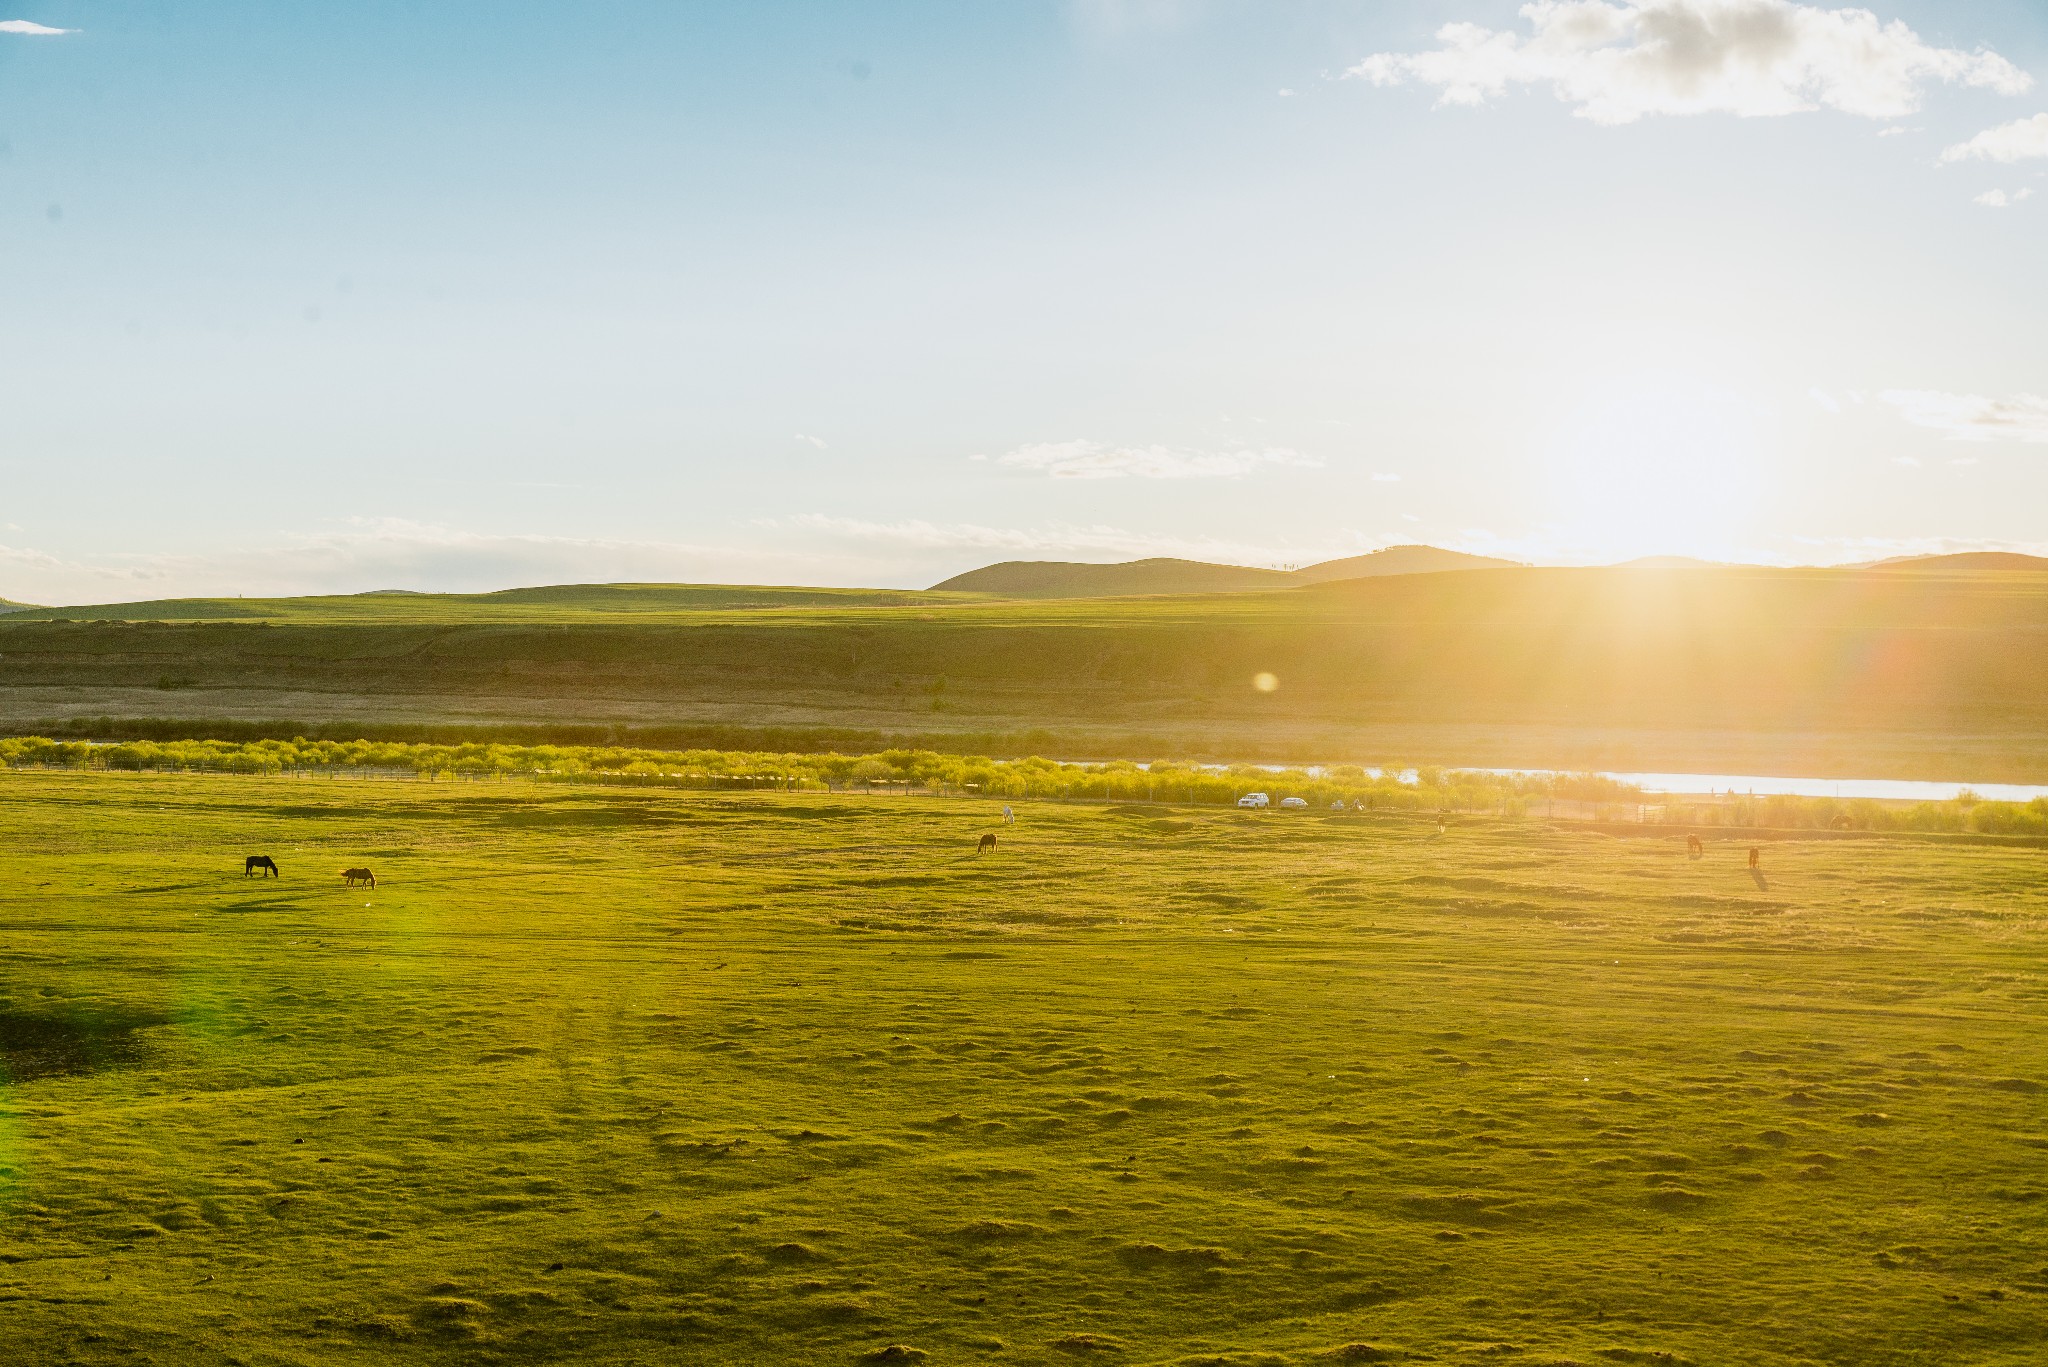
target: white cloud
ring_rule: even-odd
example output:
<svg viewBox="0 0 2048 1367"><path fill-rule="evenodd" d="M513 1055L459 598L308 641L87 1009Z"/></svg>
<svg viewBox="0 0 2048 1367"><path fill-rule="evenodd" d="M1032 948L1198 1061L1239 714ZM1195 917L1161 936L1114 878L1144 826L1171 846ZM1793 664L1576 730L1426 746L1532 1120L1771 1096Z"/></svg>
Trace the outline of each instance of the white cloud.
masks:
<svg viewBox="0 0 2048 1367"><path fill-rule="evenodd" d="M53 36L71 33L76 30L51 27L24 20L0 20L0 33L30 36Z"/></svg>
<svg viewBox="0 0 2048 1367"><path fill-rule="evenodd" d="M1896 456L1891 458L1891 463L1905 468L1919 468L1922 463L1919 459L1909 456Z"/></svg>
<svg viewBox="0 0 2048 1367"><path fill-rule="evenodd" d="M1994 208L2004 208L2030 198L2033 193L2032 187L2024 187L2008 195L2006 191L1996 188L1974 197L1972 202L1982 206Z"/></svg>
<svg viewBox="0 0 2048 1367"><path fill-rule="evenodd" d="M1809 389L1809 397L1819 406L1831 414L1840 414L1842 410L1841 404L1831 395L1818 387L1813 387Z"/></svg>
<svg viewBox="0 0 2048 1367"><path fill-rule="evenodd" d="M1055 478L1082 479L1126 478L1175 479L1234 478L1266 466L1320 466L1320 461L1285 448L1243 449L1232 451L1199 451L1161 446L1120 446L1078 439L1070 441L1024 445L994 459L997 464L1046 472Z"/></svg>
<svg viewBox="0 0 2048 1367"><path fill-rule="evenodd" d="M1942 155L1942 161L1951 163L1971 159L1987 160L2005 163L2048 157L2048 112L1982 131L1969 141L1948 147Z"/></svg>
<svg viewBox="0 0 2048 1367"><path fill-rule="evenodd" d="M2000 398L1922 390L1886 390L1878 397L1897 409L1907 422L1946 433L1951 439L1969 441L2013 440L2030 443L2048 443L2048 398L2025 394Z"/></svg>
<svg viewBox="0 0 2048 1367"><path fill-rule="evenodd" d="M794 434L794 440L806 443L818 449L828 449L828 444L822 439L815 436L799 432Z"/></svg>
<svg viewBox="0 0 2048 1367"><path fill-rule="evenodd" d="M1688 115L1715 112L1768 117L1825 108L1873 118L1897 118L1918 109L1923 86L1932 81L1957 82L2017 95L2032 79L1997 53L1932 47L1900 21L1885 23L1866 9L1827 9L1779 0L1533 0L1518 11L1532 29L1528 35L1465 23L1450 23L1436 32L1439 48L1419 53L1377 53L1346 71L1346 76L1386 86L1414 82L1439 89L1441 104L1477 106L1520 86L1547 85L1582 118L1608 125L1628 124L1646 115Z"/></svg>

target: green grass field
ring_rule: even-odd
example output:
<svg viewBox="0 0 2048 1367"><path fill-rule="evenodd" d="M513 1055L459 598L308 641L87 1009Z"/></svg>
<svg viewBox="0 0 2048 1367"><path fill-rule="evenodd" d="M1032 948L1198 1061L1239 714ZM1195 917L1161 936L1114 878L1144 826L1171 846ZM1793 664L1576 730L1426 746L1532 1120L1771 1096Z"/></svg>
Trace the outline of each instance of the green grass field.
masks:
<svg viewBox="0 0 2048 1367"><path fill-rule="evenodd" d="M100 1363L1300 1363L2016 1364L2038 1362L2048 1335L2047 853L2036 847L1872 839L1769 842L1755 881L1738 845L1714 842L1696 863L1672 835L1360 818L1025 803L994 856L973 854L996 809L970 800L626 792L551 785L0 773L8 837L0 862L0 1337L6 1361ZM281 880L244 880L242 855L273 853ZM340 868L371 865L377 890L344 889Z"/></svg>
<svg viewBox="0 0 2048 1367"><path fill-rule="evenodd" d="M0 615L0 731L96 737L240 735L551 740L713 748L878 750L906 744L961 752L1099 758L1385 763L2031 783L2048 779L2048 574L1937 575L1848 571L1526 569L1387 576L1275 592L1005 603L977 595L650 585L576 586L471 596L384 594L334 598L147 603Z"/></svg>

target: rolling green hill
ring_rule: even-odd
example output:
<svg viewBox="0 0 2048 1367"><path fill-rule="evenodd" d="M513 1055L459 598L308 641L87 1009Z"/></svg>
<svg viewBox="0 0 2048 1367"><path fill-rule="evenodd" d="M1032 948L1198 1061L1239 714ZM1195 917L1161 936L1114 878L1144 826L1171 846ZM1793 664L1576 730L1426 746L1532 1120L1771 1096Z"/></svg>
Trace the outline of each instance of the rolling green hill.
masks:
<svg viewBox="0 0 2048 1367"><path fill-rule="evenodd" d="M1510 569L1362 578L1270 592L1008 602L968 595L610 587L463 598L408 595L150 606L158 621L52 621L48 612L0 617L0 727L112 734L160 718L159 734L234 733L229 723L289 734L492 735L752 747L881 747L899 740L999 753L1422 762L2031 781L2048 775L2048 576L1829 570ZM224 606L244 617L197 621Z"/></svg>
<svg viewBox="0 0 2048 1367"><path fill-rule="evenodd" d="M271 598L174 599L61 607L25 607L7 614L31 620L154 622L229 621L378 622L545 620L577 621L683 613L712 609L754 610L819 607L900 606L933 602L934 594L912 590L844 589L772 586L649 584L585 584L520 588L476 594L448 594L390 590L356 594Z"/></svg>

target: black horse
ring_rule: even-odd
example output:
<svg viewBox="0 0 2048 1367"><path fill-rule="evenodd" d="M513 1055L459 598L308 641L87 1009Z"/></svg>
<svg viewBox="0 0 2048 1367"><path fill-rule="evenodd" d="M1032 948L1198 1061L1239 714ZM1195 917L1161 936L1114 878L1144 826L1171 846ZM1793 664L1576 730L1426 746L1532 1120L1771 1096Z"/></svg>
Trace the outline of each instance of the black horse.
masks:
<svg viewBox="0 0 2048 1367"><path fill-rule="evenodd" d="M269 855L250 855L245 858L245 877L255 875L259 869L267 871L263 876L272 877L281 876L274 860Z"/></svg>

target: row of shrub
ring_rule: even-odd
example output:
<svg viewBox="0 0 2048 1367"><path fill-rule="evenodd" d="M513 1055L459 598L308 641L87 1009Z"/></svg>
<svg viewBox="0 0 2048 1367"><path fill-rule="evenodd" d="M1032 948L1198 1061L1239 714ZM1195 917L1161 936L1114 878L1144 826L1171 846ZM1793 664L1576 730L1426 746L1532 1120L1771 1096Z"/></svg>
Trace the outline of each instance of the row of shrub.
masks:
<svg viewBox="0 0 2048 1367"><path fill-rule="evenodd" d="M1370 809L1528 814L1535 803L1567 802L1569 815L1762 828L2048 835L2048 798L2021 804L1962 798L1909 805L1786 796L1676 799L1646 811L1644 792L1593 774L1519 774L1390 765L1376 771L1356 766L1277 770L1245 765L1217 768L1177 762L1066 764L1042 758L998 759L908 748L858 754L697 749L669 750L597 745L435 744L363 740L137 740L108 744L29 737L0 739L0 762L6 765L128 770L330 775L369 772L472 778L521 776L668 786L929 792L999 797L1152 801L1228 806L1249 790L1300 797L1317 809L1338 802Z"/></svg>
<svg viewBox="0 0 2048 1367"><path fill-rule="evenodd" d="M1369 770L1358 766L1277 770L1242 765L1223 769L1174 762L1067 764L1041 758L997 759L917 749L893 749L871 754L650 749L616 746L469 744L443 745L361 740L139 740L108 744L31 737L0 739L0 763L19 766L272 774L380 772L453 777L525 776L627 780L693 786L900 790L997 796L1231 804L1249 790L1299 797L1320 808L1339 801L1376 808L1520 813L1532 797L1556 795L1596 801L1634 801L1633 790L1597 776L1508 775L1438 768Z"/></svg>

